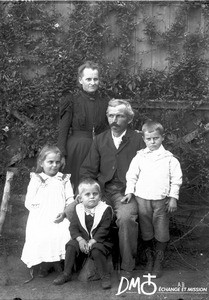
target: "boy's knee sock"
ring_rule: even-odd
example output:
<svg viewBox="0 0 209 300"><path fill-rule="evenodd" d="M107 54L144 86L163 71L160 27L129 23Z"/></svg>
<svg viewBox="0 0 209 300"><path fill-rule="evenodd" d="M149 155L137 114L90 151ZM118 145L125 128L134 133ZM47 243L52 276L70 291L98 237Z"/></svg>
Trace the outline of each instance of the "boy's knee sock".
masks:
<svg viewBox="0 0 209 300"><path fill-rule="evenodd" d="M167 242L161 242L157 241L156 243L155 260L153 270L153 275L156 275L156 279L157 278L161 277L162 273L162 266L164 258L164 254L167 246Z"/></svg>
<svg viewBox="0 0 209 300"><path fill-rule="evenodd" d="M168 242L159 242L157 239L156 242L156 247L155 248L156 252L161 251L163 252L163 255L165 251L167 246Z"/></svg>
<svg viewBox="0 0 209 300"><path fill-rule="evenodd" d="M66 249L65 261L64 266L64 273L67 275L71 275L72 273L73 268L75 261L76 255L76 251L75 247L74 247L70 245Z"/></svg>
<svg viewBox="0 0 209 300"><path fill-rule="evenodd" d="M153 239L149 239L151 240L145 240L147 241L144 240L143 242L145 250L148 249L149 249L153 250L154 244L154 243Z"/></svg>
<svg viewBox="0 0 209 300"><path fill-rule="evenodd" d="M153 239L150 240L146 241L144 241L144 243L145 253L147 261L146 263L145 270L146 273L151 273L152 271L154 259L153 256Z"/></svg>
<svg viewBox="0 0 209 300"><path fill-rule="evenodd" d="M155 254L155 261L157 261L161 263L161 265L164 259L164 254L168 243L166 242L162 242L156 241Z"/></svg>

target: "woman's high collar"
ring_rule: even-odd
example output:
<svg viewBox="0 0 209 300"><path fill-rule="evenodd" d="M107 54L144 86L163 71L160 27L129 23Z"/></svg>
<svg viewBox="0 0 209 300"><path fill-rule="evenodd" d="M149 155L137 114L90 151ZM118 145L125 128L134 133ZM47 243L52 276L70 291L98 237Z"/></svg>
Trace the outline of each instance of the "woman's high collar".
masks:
<svg viewBox="0 0 209 300"><path fill-rule="evenodd" d="M94 92L92 92L90 93L82 89L80 89L81 93L88 97L90 100L95 100L96 98L97 96L98 98L98 90L97 90Z"/></svg>

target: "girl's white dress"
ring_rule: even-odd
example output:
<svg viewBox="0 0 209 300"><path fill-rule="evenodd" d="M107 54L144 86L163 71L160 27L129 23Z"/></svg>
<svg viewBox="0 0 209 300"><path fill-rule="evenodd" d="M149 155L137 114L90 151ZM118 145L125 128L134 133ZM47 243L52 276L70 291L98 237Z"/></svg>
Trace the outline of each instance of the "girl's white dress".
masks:
<svg viewBox="0 0 209 300"><path fill-rule="evenodd" d="M35 173L31 173L31 179L29 183L25 201L25 205L29 212L26 228L26 238L22 253L21 259L27 266L29 268L42 262L51 262L60 261L61 259L65 259L65 245L70 240L69 221L65 218L61 223L53 223L59 213L62 213L67 205L74 201L73 195L73 191L70 180L70 175L64 175L59 172L54 176L52 178L44 173L37 174Z"/></svg>

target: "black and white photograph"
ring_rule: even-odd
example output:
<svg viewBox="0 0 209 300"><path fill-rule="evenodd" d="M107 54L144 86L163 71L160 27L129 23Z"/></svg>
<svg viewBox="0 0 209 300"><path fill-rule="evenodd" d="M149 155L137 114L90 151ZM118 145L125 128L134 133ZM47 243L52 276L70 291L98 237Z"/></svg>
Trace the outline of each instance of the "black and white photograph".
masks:
<svg viewBox="0 0 209 300"><path fill-rule="evenodd" d="M99 1L47 0L0 0L0 7L0 300L209 300L209 2L205 0L160 1L156 0Z"/></svg>

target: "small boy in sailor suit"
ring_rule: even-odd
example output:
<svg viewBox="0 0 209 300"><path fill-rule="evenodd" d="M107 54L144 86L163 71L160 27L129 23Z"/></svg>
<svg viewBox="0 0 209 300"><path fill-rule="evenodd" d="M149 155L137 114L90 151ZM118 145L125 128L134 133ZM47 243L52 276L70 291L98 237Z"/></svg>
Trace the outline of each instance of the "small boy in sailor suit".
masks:
<svg viewBox="0 0 209 300"><path fill-rule="evenodd" d="M101 200L101 190L99 184L94 180L89 178L83 180L78 187L78 199L80 203L75 206L75 210L70 225L71 240L66 245L66 252L64 270L54 281L54 285L61 285L71 280L72 278L72 272L76 257L82 252L85 256L89 255L94 261L101 279L102 288L107 289L111 288L111 281L107 262L107 258L110 253L112 247L112 243L110 237L110 229L113 215L111 207Z"/></svg>

